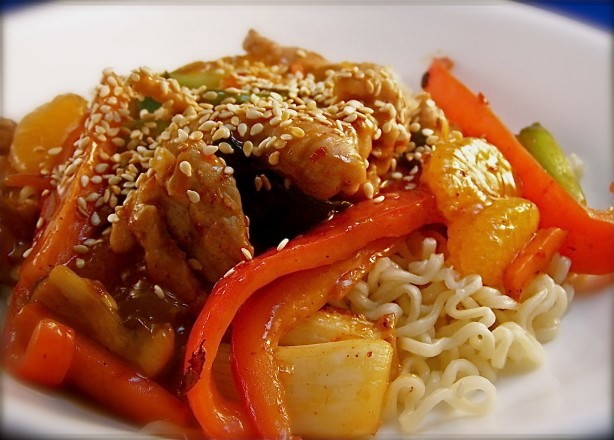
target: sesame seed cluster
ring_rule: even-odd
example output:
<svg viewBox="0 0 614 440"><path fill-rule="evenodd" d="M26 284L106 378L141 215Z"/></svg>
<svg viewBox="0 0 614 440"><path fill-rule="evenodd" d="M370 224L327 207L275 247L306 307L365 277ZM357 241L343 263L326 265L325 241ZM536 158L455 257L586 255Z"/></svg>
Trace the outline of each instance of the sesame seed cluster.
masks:
<svg viewBox="0 0 614 440"><path fill-rule="evenodd" d="M246 57L233 57L202 64L206 74L229 77L231 85L219 89L203 85L191 88L183 85L170 75L141 66L124 77L105 69L89 111L82 136L74 143L74 153L67 161L48 173L61 198L73 179L79 179L80 189L75 196L79 212L88 218L92 227L102 227L102 235L109 234L112 224L118 222L121 208L145 178L156 174L151 162L160 148L179 149L188 142L199 147L203 155L217 155L224 165L223 155L236 154L230 142L233 138L241 142L243 155L265 161L271 168L283 170L285 158L293 155L307 137L335 136L350 140L366 176L351 191L354 199L363 197L383 201L378 191L395 181L403 181L411 189L422 157L437 142L443 116L426 94L412 96L398 80L391 69L370 64L329 64L313 72L291 71L288 65L271 65ZM265 175L255 177L254 184L258 190L271 188ZM201 200L201 194L191 188L186 190L186 199L195 204ZM156 109L139 108L137 104L145 99L152 99L160 105ZM190 162L184 161L177 165L182 173L190 177L193 171ZM414 163L408 170L398 168L398 162L403 158ZM85 254L93 242L79 244L75 252ZM94 162L92 173L78 173L79 167L85 167ZM234 169L225 165L224 174L233 175ZM285 173L287 185L292 184L292 173ZM418 132L424 140L416 143L413 138ZM305 53L299 49L296 53L301 56Z"/></svg>

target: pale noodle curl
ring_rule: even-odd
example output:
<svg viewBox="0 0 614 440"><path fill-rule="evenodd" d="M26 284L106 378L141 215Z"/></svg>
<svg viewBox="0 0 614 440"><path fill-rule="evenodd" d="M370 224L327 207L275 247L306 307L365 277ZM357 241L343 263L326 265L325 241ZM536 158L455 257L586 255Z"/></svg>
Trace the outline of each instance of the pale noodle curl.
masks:
<svg viewBox="0 0 614 440"><path fill-rule="evenodd" d="M573 288L564 282L570 267L569 259L556 255L547 273L537 276L523 292L524 301L519 303L496 289L482 285L481 276L472 275L461 278L452 268L445 265L443 254L437 254L435 239L418 236L422 244L414 256L408 243L393 256L379 259L374 268L347 296L348 307L372 320L393 313L396 319L397 350L401 365L400 373L389 386L384 405L384 418L391 420L397 419L403 432L409 433L417 430L424 419L439 403L444 402L458 410L477 415L489 412L493 408L496 391L494 385L498 372L509 364L538 366L542 361L543 351L541 343L554 338L561 318L573 297ZM408 241L417 242L415 233Z"/></svg>

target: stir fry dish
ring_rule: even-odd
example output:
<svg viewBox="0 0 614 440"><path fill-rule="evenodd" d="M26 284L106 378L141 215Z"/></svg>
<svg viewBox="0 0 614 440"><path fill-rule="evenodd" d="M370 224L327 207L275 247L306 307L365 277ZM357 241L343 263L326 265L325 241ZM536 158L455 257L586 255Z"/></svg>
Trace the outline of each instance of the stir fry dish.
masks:
<svg viewBox="0 0 614 440"><path fill-rule="evenodd" d="M538 366L543 360L543 343L553 338L582 278L614 273L614 210L591 210L579 182L581 171L546 128L537 122L514 134L497 116L483 95L469 90L453 73L450 59L433 59L417 94L405 86L391 68L367 62L333 62L312 51L280 45L251 30L243 42L244 53L158 72L142 66L124 75L106 69L90 100L75 94L62 94L32 111L17 123L2 118L0 148L0 281L11 287L2 339L4 370L36 387L80 396L144 432L173 432L198 438L349 438L374 434L386 423L403 434L418 431L436 406L449 406L462 415L488 413L495 404L497 378L511 368Z"/></svg>

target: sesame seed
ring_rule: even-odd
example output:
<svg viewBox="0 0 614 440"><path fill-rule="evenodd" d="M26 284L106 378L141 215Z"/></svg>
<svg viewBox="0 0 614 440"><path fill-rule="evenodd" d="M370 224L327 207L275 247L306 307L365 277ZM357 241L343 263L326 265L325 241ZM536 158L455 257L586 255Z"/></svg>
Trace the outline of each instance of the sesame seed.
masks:
<svg viewBox="0 0 614 440"><path fill-rule="evenodd" d="M261 176L262 184L265 190L270 191L272 188L271 184L267 176L263 174Z"/></svg>
<svg viewBox="0 0 614 440"><path fill-rule="evenodd" d="M248 249L244 248L241 248L241 251L244 256L246 260L252 260L253 258L252 254L251 253Z"/></svg>
<svg viewBox="0 0 614 440"><path fill-rule="evenodd" d="M113 214L108 215L107 220L111 223L116 223L120 221L120 219L118 215L115 213L111 213Z"/></svg>
<svg viewBox="0 0 614 440"><path fill-rule="evenodd" d="M105 97L109 95L111 90L110 91L110 87L107 85L105 84L100 87L99 94L100 97Z"/></svg>
<svg viewBox="0 0 614 440"><path fill-rule="evenodd" d="M190 132L189 138L192 140L201 140L203 137L204 136L202 132L197 130L191 133Z"/></svg>
<svg viewBox="0 0 614 440"><path fill-rule="evenodd" d="M101 220L97 212L93 212L90 218L90 223L94 226L98 226L101 222Z"/></svg>
<svg viewBox="0 0 614 440"><path fill-rule="evenodd" d="M439 141L439 137L435 135L431 135L426 138L426 144L429 145L434 145Z"/></svg>
<svg viewBox="0 0 614 440"><path fill-rule="evenodd" d="M164 299L165 295L164 290L157 284L153 286L154 292L158 298L163 299Z"/></svg>
<svg viewBox="0 0 614 440"><path fill-rule="evenodd" d="M208 91L202 95L203 99L208 100L215 100L217 97L217 92L213 91Z"/></svg>
<svg viewBox="0 0 614 440"><path fill-rule="evenodd" d="M412 133L416 133L416 132L420 131L421 126L420 125L418 122L412 122L409 127L409 131Z"/></svg>
<svg viewBox="0 0 614 440"><path fill-rule="evenodd" d="M74 162L68 166L65 170L64 173L66 176L70 176L73 175L79 165Z"/></svg>
<svg viewBox="0 0 614 440"><path fill-rule="evenodd" d="M227 166L225 167L224 168L223 173L227 175L232 175L234 172L234 168L230 167L231 166Z"/></svg>
<svg viewBox="0 0 614 440"><path fill-rule="evenodd" d="M55 156L61 153L62 151L62 147L56 147L52 148L49 148L51 149L47 150L48 155L53 156Z"/></svg>
<svg viewBox="0 0 614 440"><path fill-rule="evenodd" d="M223 126L216 130L212 136L212 141L228 138L230 137L230 131L227 127Z"/></svg>
<svg viewBox="0 0 614 440"><path fill-rule="evenodd" d="M268 143L271 139L270 135L269 137L267 137L260 142L257 148L260 149L262 149L266 147Z"/></svg>
<svg viewBox="0 0 614 440"><path fill-rule="evenodd" d="M252 152L254 147L252 142L250 141L246 141L243 145L243 152L247 158L248 157L250 156Z"/></svg>
<svg viewBox="0 0 614 440"><path fill-rule="evenodd" d="M178 133L177 140L178 142L182 143L187 141L189 137L188 133L183 129L179 129L177 133Z"/></svg>
<svg viewBox="0 0 614 440"><path fill-rule="evenodd" d="M250 135L253 136L257 135L262 132L264 127L263 124L259 123L257 123L253 125L250 130Z"/></svg>
<svg viewBox="0 0 614 440"><path fill-rule="evenodd" d="M77 204L80 208L85 209L87 208L87 203L84 197L79 196L77 199Z"/></svg>
<svg viewBox="0 0 614 440"><path fill-rule="evenodd" d="M199 126L198 130L205 132L211 131L213 128L217 126L217 124L215 121L209 120L204 122Z"/></svg>
<svg viewBox="0 0 614 440"><path fill-rule="evenodd" d="M305 136L305 133L303 129L295 126L291 128L290 131L293 137L301 138Z"/></svg>
<svg viewBox="0 0 614 440"><path fill-rule="evenodd" d="M241 137L244 137L247 132L248 127L247 126L245 123L240 123L237 128L238 132Z"/></svg>
<svg viewBox="0 0 614 440"><path fill-rule="evenodd" d="M347 116L343 119L346 122L351 123L357 120L358 119L358 115L357 113L353 113Z"/></svg>
<svg viewBox="0 0 614 440"><path fill-rule="evenodd" d="M33 249L33 247L31 247L27 249L23 252L22 256L23 258L27 258L31 253Z"/></svg>
<svg viewBox="0 0 614 440"><path fill-rule="evenodd" d="M107 134L111 137L112 137L116 136L119 132L119 128L115 127L116 128L111 128L107 129Z"/></svg>
<svg viewBox="0 0 614 440"><path fill-rule="evenodd" d="M258 119L263 117L264 116L263 113L258 110L251 108L246 112L246 117L249 119Z"/></svg>
<svg viewBox="0 0 614 440"><path fill-rule="evenodd" d="M199 202L200 200L200 195L195 191L191 190L187 190L186 192L187 196L190 201L191 202L195 204Z"/></svg>
<svg viewBox="0 0 614 440"><path fill-rule="evenodd" d="M85 175L82 175L80 179L81 186L84 188L88 185L90 180L89 176Z"/></svg>
<svg viewBox="0 0 614 440"><path fill-rule="evenodd" d="M280 155L279 151L275 151L269 156L268 160L269 164L273 165L277 165L279 163L279 159Z"/></svg>
<svg viewBox="0 0 614 440"><path fill-rule="evenodd" d="M277 246L277 251L280 251L285 248L289 241L289 239L288 238L284 238L284 239L280 241L280 242Z"/></svg>
<svg viewBox="0 0 614 440"><path fill-rule="evenodd" d="M81 258L77 258L75 261L75 264L77 268L82 269L85 265L85 260Z"/></svg>
<svg viewBox="0 0 614 440"><path fill-rule="evenodd" d="M234 151L232 147L229 143L225 142L222 142L218 144L219 151L226 154L232 154Z"/></svg>
<svg viewBox="0 0 614 440"><path fill-rule="evenodd" d="M109 185L116 185L120 183L122 179L120 176L113 175L109 177L108 180Z"/></svg>
<svg viewBox="0 0 614 440"><path fill-rule="evenodd" d="M373 184L369 182L365 182L363 185L363 191L365 195L368 199L372 199L374 194L374 188Z"/></svg>
<svg viewBox="0 0 614 440"><path fill-rule="evenodd" d="M254 183L256 191L260 191L262 187L262 180L260 176L255 176L254 181Z"/></svg>
<svg viewBox="0 0 614 440"><path fill-rule="evenodd" d="M39 217L36 224L36 228L39 229L43 226L44 222L44 218L43 217Z"/></svg>
<svg viewBox="0 0 614 440"><path fill-rule="evenodd" d="M78 245L73 246L73 249L76 253L81 254L85 254L89 252L89 248L86 246L82 244Z"/></svg>
<svg viewBox="0 0 614 440"><path fill-rule="evenodd" d="M89 238L85 240L84 240L83 244L89 247L96 245L99 241L93 238Z"/></svg>
<svg viewBox="0 0 614 440"><path fill-rule="evenodd" d="M202 150L205 155L211 155L217 152L218 150L218 146L214 145L206 145Z"/></svg>
<svg viewBox="0 0 614 440"><path fill-rule="evenodd" d="M191 164L187 161L183 160L185 161L180 162L179 167L181 172L188 177L190 177L192 174L192 168Z"/></svg>
<svg viewBox="0 0 614 440"><path fill-rule="evenodd" d="M110 164L104 163L98 163L94 168L96 172L101 174L105 172L108 169L109 165Z"/></svg>
<svg viewBox="0 0 614 440"><path fill-rule="evenodd" d="M233 274L235 271L234 267L232 268L231 268L224 274L223 278L225 278Z"/></svg>
<svg viewBox="0 0 614 440"><path fill-rule="evenodd" d="M373 199L373 202L376 203L380 203L384 201L385 200L385 196L383 195L381 195Z"/></svg>
<svg viewBox="0 0 614 440"><path fill-rule="evenodd" d="M197 259L191 258L189 260L188 258L188 263L191 268L195 270L202 270L203 268L201 264Z"/></svg>

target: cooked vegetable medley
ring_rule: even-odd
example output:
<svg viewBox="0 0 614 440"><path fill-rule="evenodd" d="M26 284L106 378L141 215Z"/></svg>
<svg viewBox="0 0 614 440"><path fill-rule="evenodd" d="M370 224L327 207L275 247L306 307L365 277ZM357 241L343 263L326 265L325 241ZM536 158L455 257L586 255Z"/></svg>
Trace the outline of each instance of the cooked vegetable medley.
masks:
<svg viewBox="0 0 614 440"><path fill-rule="evenodd" d="M574 293L575 278L614 273L614 212L589 209L578 178L552 134L536 122L515 136L497 117L481 94L475 95L452 75L449 59L435 59L422 79L422 90L416 95L401 83L392 69L371 63L331 62L315 52L279 45L251 30L243 43L245 53L158 73L142 66L124 76L106 69L91 101L74 94L61 94L15 123L3 118L0 125L0 282L12 286L3 335L5 368L18 378L50 388L69 388L152 433L160 429L209 438L344 438L375 434L383 423L393 423L403 434L418 430L424 417L442 401L468 414L483 414L493 407L497 375L509 365L539 365L543 342L552 339Z"/></svg>

